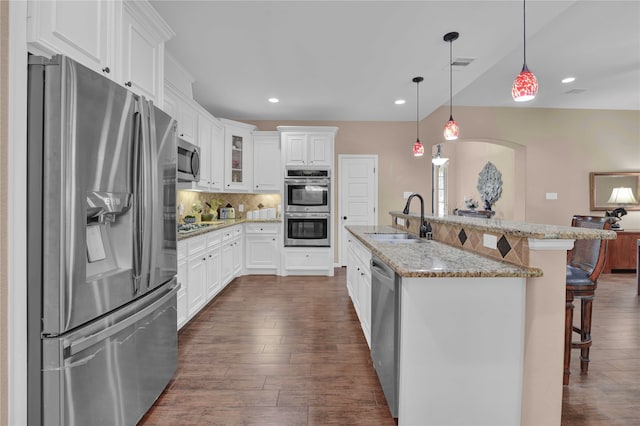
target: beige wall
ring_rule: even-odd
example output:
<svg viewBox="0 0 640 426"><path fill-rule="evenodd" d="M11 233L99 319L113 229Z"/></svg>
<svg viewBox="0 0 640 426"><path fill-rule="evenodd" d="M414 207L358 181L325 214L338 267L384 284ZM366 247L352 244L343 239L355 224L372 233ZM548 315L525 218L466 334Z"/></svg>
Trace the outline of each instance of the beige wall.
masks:
<svg viewBox="0 0 640 426"><path fill-rule="evenodd" d="M576 110L528 108L517 107L505 108L455 107L455 117L461 127L461 140L455 150L450 147L458 142L447 142L443 146L451 160L451 167L456 169L456 155L460 155L459 163L468 160L470 156L465 151L471 142L497 142L503 145L518 147L513 154L515 159L513 171L508 170L508 151L497 147L483 149L485 157L475 156L476 165L490 160L503 165L503 178L505 189L513 193L513 201L506 198L498 203L504 218L525 219L530 222L569 225L572 214L589 214L589 171L640 171L640 111ZM274 130L279 125L328 125L340 128L336 137L336 159L338 154L379 154L379 224L389 223L388 210L399 210L404 204L403 191L414 191L425 195L426 211L430 213L431 170L428 156L413 158L410 148L415 140L415 128L412 122L319 122L253 121L260 130ZM449 112L443 106L420 123L420 136L429 153L429 145L443 143L442 128ZM461 181L472 178L463 173L457 179L457 186L452 189L451 210L460 203L466 187L475 185L478 170L472 183ZM630 212L623 218L622 225L628 229L640 229L640 212ZM546 192L558 193L558 200L545 200ZM516 181L515 188L511 191L512 184L509 180ZM599 216L603 212L592 212Z"/></svg>
<svg viewBox="0 0 640 426"><path fill-rule="evenodd" d="M515 175L524 174L524 191L516 190L516 197L524 197L526 220L530 222L569 225L573 214L589 214L589 171L640 171L640 111L578 110L526 108L519 107L507 108L454 107L454 115L461 128L460 135L465 141L480 140L492 140L518 144L525 147L524 160L525 170L515 169ZM448 115L447 108L441 108L422 121L421 132L422 140L442 142L442 128ZM634 211L623 217L622 224L626 229L640 229L640 212ZM546 192L558 193L558 200L545 200ZM592 212L600 216L603 212Z"/></svg>
<svg viewBox="0 0 640 426"><path fill-rule="evenodd" d="M277 130L276 126L286 125L297 126L335 126L339 128L335 142L335 157L337 166L337 159L339 154L377 154L379 158L378 189L378 198L379 202L378 219L380 224L390 224L389 210L402 210L406 201L403 197L403 191L418 192L425 197L425 211L430 213L431 169L430 157L426 155L420 158L413 158L412 153L412 147L415 140L415 122L332 122L260 121L245 121L257 126L259 130ZM414 203L412 210L416 209L419 204ZM426 153L429 147L426 143ZM337 200L334 193L334 203Z"/></svg>
<svg viewBox="0 0 640 426"><path fill-rule="evenodd" d="M495 212L495 218L512 220L516 219L514 212L515 193L516 189L515 180L515 151L511 148L486 142L466 141L445 142L447 150L443 152L451 152L451 157L448 166L449 171L448 200L449 214L454 208L465 209L464 201L465 197L475 199L479 204L478 209L483 209L484 205L477 189L478 176L489 160L501 172L503 184L501 198L491 207Z"/></svg>
<svg viewBox="0 0 640 426"><path fill-rule="evenodd" d="M8 259L7 246L8 240L7 233L8 193L7 178L8 126L8 70L9 58L8 47L9 43L8 2L0 1L0 8L0 425L8 424L7 410L8 406L8 373L7 360L8 356L7 313L7 300L8 284L7 265Z"/></svg>

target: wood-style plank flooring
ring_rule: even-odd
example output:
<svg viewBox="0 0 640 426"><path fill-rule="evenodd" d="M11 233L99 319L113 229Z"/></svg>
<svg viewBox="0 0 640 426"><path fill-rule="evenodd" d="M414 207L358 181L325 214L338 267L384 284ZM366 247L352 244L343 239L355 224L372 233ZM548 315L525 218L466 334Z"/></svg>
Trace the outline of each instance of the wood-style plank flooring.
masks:
<svg viewBox="0 0 640 426"><path fill-rule="evenodd" d="M335 277L293 277L247 276L236 279L179 333L179 367L176 375L154 406L141 421L139 425L381 425L394 425L370 359L369 351L345 287L345 268L338 268ZM571 384L564 388L562 425L640 425L640 306L635 291L635 274L608 274L601 276L594 304L591 361L588 375L581 375L577 350L573 351Z"/></svg>
<svg viewBox="0 0 640 426"><path fill-rule="evenodd" d="M391 417L369 355L369 350L345 287L345 268L338 268L335 277L295 277L247 276L236 279L188 324L179 332L179 366L176 376L140 424L145 425L355 425L396 425Z"/></svg>
<svg viewBox="0 0 640 426"><path fill-rule="evenodd" d="M590 353L590 362L588 374L584 375L580 374L579 349L572 350L570 385L564 387L563 395L562 426L615 426L640 425L640 300L637 294L635 284L635 274L601 274L593 303L592 324L592 336L593 342ZM574 312L575 326L579 325L580 312L579 308ZM574 338L578 340L578 335L574 332ZM581 304L577 300L576 307Z"/></svg>

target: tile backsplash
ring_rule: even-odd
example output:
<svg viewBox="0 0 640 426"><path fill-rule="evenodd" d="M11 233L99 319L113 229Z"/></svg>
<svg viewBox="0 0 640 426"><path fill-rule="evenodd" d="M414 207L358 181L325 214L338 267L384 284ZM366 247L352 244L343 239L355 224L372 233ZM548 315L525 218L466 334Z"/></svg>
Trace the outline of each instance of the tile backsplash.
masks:
<svg viewBox="0 0 640 426"><path fill-rule="evenodd" d="M229 204L236 209L236 218L245 218L247 211L263 208L274 208L279 211L281 204L281 194L256 194L234 193L214 193L200 192L185 190L179 190L177 193L177 206L184 205L184 215L188 215L193 214L192 207L194 204L199 202L203 207L203 213L208 208L204 202L208 202L215 207L214 201L219 201L219 207L224 207ZM244 207L244 211L239 213L239 206L241 203ZM178 211L178 221L182 220Z"/></svg>

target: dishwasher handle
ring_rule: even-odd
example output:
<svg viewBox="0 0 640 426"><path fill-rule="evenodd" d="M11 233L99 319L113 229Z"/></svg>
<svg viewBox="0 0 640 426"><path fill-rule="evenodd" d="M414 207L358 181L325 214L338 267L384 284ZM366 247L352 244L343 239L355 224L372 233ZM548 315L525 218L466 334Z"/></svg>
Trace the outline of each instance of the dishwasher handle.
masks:
<svg viewBox="0 0 640 426"><path fill-rule="evenodd" d="M372 257L371 262L371 266L372 274L377 276L384 280L392 282L395 280L395 275L396 275L395 271L379 259L375 257Z"/></svg>

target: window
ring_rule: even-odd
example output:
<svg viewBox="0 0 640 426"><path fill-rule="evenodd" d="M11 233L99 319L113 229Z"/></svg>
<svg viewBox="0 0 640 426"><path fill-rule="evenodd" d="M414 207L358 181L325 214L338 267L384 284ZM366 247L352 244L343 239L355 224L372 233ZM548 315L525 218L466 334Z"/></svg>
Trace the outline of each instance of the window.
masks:
<svg viewBox="0 0 640 426"><path fill-rule="evenodd" d="M447 214L447 195L446 191L447 185L447 164L433 167L433 178L434 186L433 190L434 196L434 213L437 215L443 215Z"/></svg>

